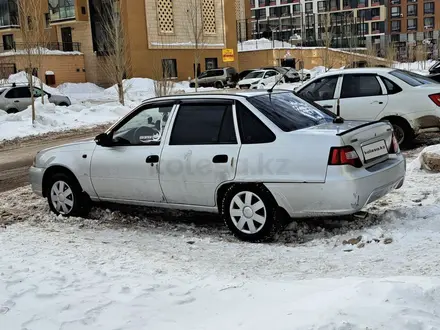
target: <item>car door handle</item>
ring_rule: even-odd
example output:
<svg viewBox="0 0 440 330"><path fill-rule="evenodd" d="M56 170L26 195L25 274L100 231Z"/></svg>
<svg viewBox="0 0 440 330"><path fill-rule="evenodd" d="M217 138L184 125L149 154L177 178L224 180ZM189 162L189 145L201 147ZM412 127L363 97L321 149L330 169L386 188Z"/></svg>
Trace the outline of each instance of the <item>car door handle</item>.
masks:
<svg viewBox="0 0 440 330"><path fill-rule="evenodd" d="M15 100L14 103L19 103L20 101L19 100Z"/></svg>
<svg viewBox="0 0 440 330"><path fill-rule="evenodd" d="M151 155L146 158L146 163L150 163L151 164L160 162L159 161L159 156L157 155Z"/></svg>
<svg viewBox="0 0 440 330"><path fill-rule="evenodd" d="M228 156L223 154L219 155L217 155L213 157L212 162L215 163L227 163L228 161Z"/></svg>
<svg viewBox="0 0 440 330"><path fill-rule="evenodd" d="M381 101L375 101L371 102L371 104L378 103L379 104L383 104L383 102Z"/></svg>
<svg viewBox="0 0 440 330"><path fill-rule="evenodd" d="M331 105L323 105L324 108L329 109L333 108L333 106Z"/></svg>

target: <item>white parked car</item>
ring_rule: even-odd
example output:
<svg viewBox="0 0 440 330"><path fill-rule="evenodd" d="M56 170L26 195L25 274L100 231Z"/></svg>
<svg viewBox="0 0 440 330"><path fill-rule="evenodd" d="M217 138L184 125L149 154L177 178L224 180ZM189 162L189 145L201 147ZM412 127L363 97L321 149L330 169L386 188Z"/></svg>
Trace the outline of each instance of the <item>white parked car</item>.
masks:
<svg viewBox="0 0 440 330"><path fill-rule="evenodd" d="M348 120L389 120L393 126L399 144L406 144L412 141L414 137L425 129L440 129L440 84L428 78L415 73L389 68L358 68L333 71L323 74L313 79L296 89L298 95L313 101L336 114L337 102L339 98L341 116Z"/></svg>
<svg viewBox="0 0 440 330"><path fill-rule="evenodd" d="M343 215L356 213L369 203L402 186L405 174L405 161L394 138L391 125L386 122L335 122L331 113L319 109L288 91L238 91L234 92L199 93L151 99L139 106L94 140L79 142L44 150L38 153L30 170L30 180L34 192L47 198L52 212L66 216L85 216L90 210L91 202L108 202L219 213L233 233L242 239L252 241L269 238L279 229L285 216L302 218L307 217Z"/></svg>
<svg viewBox="0 0 440 330"><path fill-rule="evenodd" d="M282 76L281 74L274 70L257 70L249 73L243 80L239 81L238 86L241 89L263 89L267 86L271 86L277 82ZM282 79L281 82L285 82Z"/></svg>

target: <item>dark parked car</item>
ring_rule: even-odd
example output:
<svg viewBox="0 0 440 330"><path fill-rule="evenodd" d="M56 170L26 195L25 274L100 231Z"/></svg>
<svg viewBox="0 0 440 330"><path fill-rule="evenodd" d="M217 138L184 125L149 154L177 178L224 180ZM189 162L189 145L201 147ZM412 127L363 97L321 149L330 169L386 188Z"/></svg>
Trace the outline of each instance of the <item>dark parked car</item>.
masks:
<svg viewBox="0 0 440 330"><path fill-rule="evenodd" d="M202 72L198 78L198 87L214 87L218 88L231 87L235 87L237 83L238 79L238 75L234 67L228 67L224 68L221 68L209 70ZM195 79L190 81L190 87L193 88L195 87Z"/></svg>
<svg viewBox="0 0 440 330"><path fill-rule="evenodd" d="M440 83L440 61L436 61L433 66L432 65L429 69L429 75L427 75L427 77L439 83Z"/></svg>
<svg viewBox="0 0 440 330"><path fill-rule="evenodd" d="M238 76L238 80L240 81L242 80L250 73L257 70L258 69L247 69L249 70L244 70L239 73Z"/></svg>
<svg viewBox="0 0 440 330"><path fill-rule="evenodd" d="M285 68L286 67L274 66L267 66L260 69L269 70L274 70L278 72L283 75L287 72L287 73L284 80L285 80L286 83L297 82L301 81L300 80L300 77L298 72L295 69L291 68L290 70Z"/></svg>

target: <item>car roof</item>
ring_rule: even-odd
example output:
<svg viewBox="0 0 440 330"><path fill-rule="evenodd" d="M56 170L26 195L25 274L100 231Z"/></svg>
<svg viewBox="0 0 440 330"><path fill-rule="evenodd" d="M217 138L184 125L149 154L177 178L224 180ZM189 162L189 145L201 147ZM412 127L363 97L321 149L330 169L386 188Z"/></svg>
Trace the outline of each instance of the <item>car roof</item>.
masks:
<svg viewBox="0 0 440 330"><path fill-rule="evenodd" d="M271 93L266 90L257 90L259 89L251 90L229 89L223 90L218 90L199 92L194 92L182 94L178 94L165 96L144 100L143 103L147 103L152 102L164 100L172 100L188 98L202 98L207 97L220 98L223 96L234 98L235 97L248 98L256 96L260 96L272 94L278 94L287 92L292 93L292 90L275 89Z"/></svg>
<svg viewBox="0 0 440 330"><path fill-rule="evenodd" d="M318 76L319 77L323 77L338 74L350 74L371 73L387 73L395 70L397 69L391 68L376 67L372 67L370 68L358 68L342 69L329 71Z"/></svg>

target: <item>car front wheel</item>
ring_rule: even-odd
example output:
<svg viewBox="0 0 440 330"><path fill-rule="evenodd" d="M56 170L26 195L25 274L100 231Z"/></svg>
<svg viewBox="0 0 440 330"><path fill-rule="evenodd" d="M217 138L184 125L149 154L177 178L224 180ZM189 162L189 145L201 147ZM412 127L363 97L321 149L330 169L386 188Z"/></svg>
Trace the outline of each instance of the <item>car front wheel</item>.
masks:
<svg viewBox="0 0 440 330"><path fill-rule="evenodd" d="M227 226L239 239L253 242L270 240L277 233L280 228L280 218L277 213L277 204L270 192L262 185L235 185L228 189L222 199L221 212L223 218Z"/></svg>
<svg viewBox="0 0 440 330"><path fill-rule="evenodd" d="M85 216L90 212L90 202L84 195L80 186L74 179L63 173L53 175L49 182L46 194L51 211L58 215L78 217Z"/></svg>

